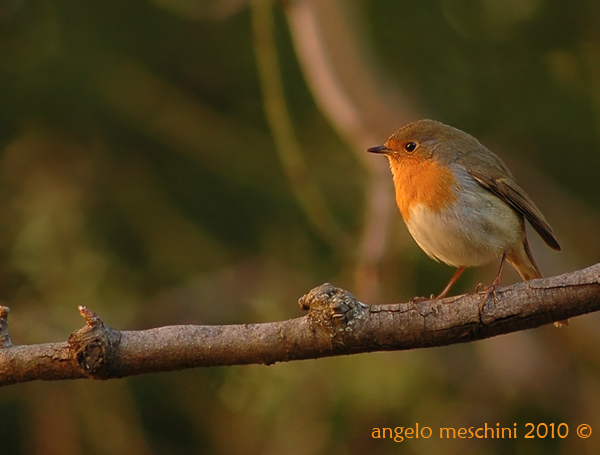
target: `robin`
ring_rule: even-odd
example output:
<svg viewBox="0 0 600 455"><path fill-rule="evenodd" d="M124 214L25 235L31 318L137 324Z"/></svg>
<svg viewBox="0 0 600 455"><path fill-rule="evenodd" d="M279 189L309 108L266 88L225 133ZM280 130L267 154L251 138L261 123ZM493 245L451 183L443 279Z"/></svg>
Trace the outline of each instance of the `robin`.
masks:
<svg viewBox="0 0 600 455"><path fill-rule="evenodd" d="M397 205L411 235L428 256L458 269L437 299L444 298L466 267L482 266L501 256L499 271L490 289L494 292L500 281L504 262L508 261L525 281L540 278L541 274L532 255L527 239L524 221L525 217L548 246L559 252L561 248L549 224L530 198L516 183L510 171L500 159L472 136L460 130L433 120L421 120L405 126L391 135L384 145L369 148L368 152L385 154L389 160L394 182ZM566 325L568 320L554 324Z"/></svg>

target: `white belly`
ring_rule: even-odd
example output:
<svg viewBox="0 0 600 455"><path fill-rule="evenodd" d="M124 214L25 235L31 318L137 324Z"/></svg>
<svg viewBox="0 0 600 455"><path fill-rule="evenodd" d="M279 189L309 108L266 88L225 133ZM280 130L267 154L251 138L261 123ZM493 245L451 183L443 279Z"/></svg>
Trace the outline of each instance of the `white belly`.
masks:
<svg viewBox="0 0 600 455"><path fill-rule="evenodd" d="M455 267L467 266L467 267L484 265L501 256L504 252L522 240L523 220L515 211L503 201L473 181L466 191L461 192L458 199L449 209L436 212L432 211L421 205L416 205L410 208L410 219L407 226L412 236L419 245L430 257Z"/></svg>

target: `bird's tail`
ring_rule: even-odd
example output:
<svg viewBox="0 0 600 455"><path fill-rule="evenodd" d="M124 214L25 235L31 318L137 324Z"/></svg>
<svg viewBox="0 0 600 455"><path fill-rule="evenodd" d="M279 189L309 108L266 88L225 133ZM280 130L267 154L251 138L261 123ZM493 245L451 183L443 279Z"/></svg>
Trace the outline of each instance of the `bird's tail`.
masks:
<svg viewBox="0 0 600 455"><path fill-rule="evenodd" d="M522 244L523 248L515 249L508 254L506 258L509 263L515 268L525 282L526 281L541 278L542 276L540 271L534 259L526 237L524 234L524 239ZM569 319L554 322L554 325L559 328L569 326Z"/></svg>

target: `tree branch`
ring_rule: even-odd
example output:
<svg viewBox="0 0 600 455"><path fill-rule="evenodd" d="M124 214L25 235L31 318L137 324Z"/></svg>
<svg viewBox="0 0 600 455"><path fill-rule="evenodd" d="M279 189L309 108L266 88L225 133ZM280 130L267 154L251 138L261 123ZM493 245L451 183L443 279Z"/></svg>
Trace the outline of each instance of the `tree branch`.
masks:
<svg viewBox="0 0 600 455"><path fill-rule="evenodd" d="M80 311L87 325L72 334L67 342L14 346L9 338L7 322L8 308L0 306L0 386L29 381L85 378L106 379L203 366L262 364L377 351L402 350L446 345L477 340L534 327L600 310L600 263L586 269L554 277L526 282L498 289L494 298L488 293L466 295L437 300L381 305L367 305L357 301L350 292L325 284L313 289L299 300L300 307L309 313L304 317L272 323L214 326L170 326L140 331L116 331L105 325L96 314L80 306Z"/></svg>

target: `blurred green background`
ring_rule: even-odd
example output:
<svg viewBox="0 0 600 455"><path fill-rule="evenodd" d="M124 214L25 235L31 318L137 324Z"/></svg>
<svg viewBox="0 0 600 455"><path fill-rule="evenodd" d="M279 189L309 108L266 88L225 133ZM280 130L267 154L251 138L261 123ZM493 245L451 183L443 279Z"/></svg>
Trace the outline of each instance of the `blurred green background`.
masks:
<svg viewBox="0 0 600 455"><path fill-rule="evenodd" d="M428 116L470 132L502 157L552 225L565 251L557 255L530 234L534 255L546 276L575 270L600 261L600 2L578 0L281 1L209 0L102 1L0 0L0 298L11 310L9 325L14 344L63 341L82 324L76 305L87 305L115 329L130 330L173 324L227 324L271 321L302 316L296 299L325 281L347 289L367 303L390 303L439 292L454 270L430 260L410 238L393 202L392 181L384 159L363 152L409 121ZM354 454L371 453L598 454L600 427L600 317L595 314L573 319L568 330L545 327L475 343L408 352L380 353L276 365L200 369L117 380L19 384L0 390L0 454ZM415 425L435 428L550 423L570 425L568 438L512 440L406 440L401 443L371 438L372 428ZM498 263L467 272L453 291L470 293L479 282L492 282ZM596 433L584 441L574 434L578 424L588 423ZM503 284L520 281L514 271L505 271Z"/></svg>

